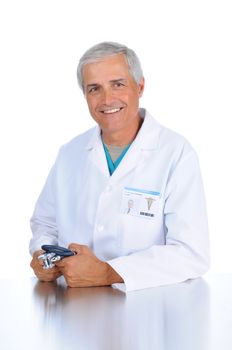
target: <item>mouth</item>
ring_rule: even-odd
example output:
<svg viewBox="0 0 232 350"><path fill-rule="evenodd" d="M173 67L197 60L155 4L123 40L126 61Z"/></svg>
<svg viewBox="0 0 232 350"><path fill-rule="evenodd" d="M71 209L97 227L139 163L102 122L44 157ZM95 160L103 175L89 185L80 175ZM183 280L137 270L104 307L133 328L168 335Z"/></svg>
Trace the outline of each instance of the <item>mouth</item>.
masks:
<svg viewBox="0 0 232 350"><path fill-rule="evenodd" d="M119 112L123 109L125 108L123 107L120 107L116 108L109 108L111 109L107 108L109 109L100 110L101 113L106 115L110 115L115 114Z"/></svg>

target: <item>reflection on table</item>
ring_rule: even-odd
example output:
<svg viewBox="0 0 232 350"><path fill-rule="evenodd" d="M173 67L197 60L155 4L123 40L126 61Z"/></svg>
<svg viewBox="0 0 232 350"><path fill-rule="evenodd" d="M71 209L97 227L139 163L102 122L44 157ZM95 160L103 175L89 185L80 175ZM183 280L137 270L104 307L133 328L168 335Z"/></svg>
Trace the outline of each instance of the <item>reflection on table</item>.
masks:
<svg viewBox="0 0 232 350"><path fill-rule="evenodd" d="M232 340L229 330L232 325L230 317L232 309L232 278L229 274L226 280L223 276L215 277L208 281L201 279L192 280L184 283L133 292L126 294L110 287L78 288L68 288L61 277L56 283L40 283L35 278L24 281L1 281L1 309L5 318L5 322L1 324L1 342L3 350L24 349L51 349L110 350L135 350L139 349L144 350L154 349L163 350L212 350L221 348L225 350L232 348ZM223 305L227 306L220 320L216 317L222 310ZM221 298L216 296L217 292L221 292ZM230 292L225 292L226 284ZM225 341L224 347L220 345Z"/></svg>

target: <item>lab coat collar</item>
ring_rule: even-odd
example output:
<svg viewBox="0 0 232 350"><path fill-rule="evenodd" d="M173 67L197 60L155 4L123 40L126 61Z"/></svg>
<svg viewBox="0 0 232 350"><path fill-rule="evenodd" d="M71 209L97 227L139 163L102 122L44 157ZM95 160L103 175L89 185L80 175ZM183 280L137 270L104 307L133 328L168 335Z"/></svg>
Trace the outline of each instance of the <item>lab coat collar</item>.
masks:
<svg viewBox="0 0 232 350"><path fill-rule="evenodd" d="M144 120L142 125L135 139L132 144L136 145L136 147L143 151L144 150L155 150L158 146L160 128L161 128L159 123L152 117L150 113L143 108L140 108L140 112L139 110L140 115Z"/></svg>
<svg viewBox="0 0 232 350"><path fill-rule="evenodd" d="M151 115L146 109L142 108L141 107L139 111L140 116L144 119L144 121L135 139L132 144L137 144L141 150L149 150L156 149L158 146L158 142L160 129L160 125ZM86 147L87 151L97 147L102 146L101 130L99 126L97 126L93 129L93 133Z"/></svg>
<svg viewBox="0 0 232 350"><path fill-rule="evenodd" d="M146 110L141 108L139 112L141 117L144 121L136 137L119 165L111 177L110 176L101 137L101 131L98 125L93 131L92 137L87 145L87 148L90 152L90 159L100 170L105 176L110 178L112 182L118 180L122 177L129 171L131 171L138 165L142 155L145 156L148 152L156 150L158 146L160 126L150 114Z"/></svg>

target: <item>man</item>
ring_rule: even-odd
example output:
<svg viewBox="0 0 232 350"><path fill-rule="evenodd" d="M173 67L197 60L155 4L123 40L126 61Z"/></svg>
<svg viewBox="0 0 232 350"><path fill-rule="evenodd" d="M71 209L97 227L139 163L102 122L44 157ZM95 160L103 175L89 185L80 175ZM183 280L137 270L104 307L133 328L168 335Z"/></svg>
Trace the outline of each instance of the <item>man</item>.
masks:
<svg viewBox="0 0 232 350"><path fill-rule="evenodd" d="M209 260L208 230L203 187L196 153L183 137L158 124L146 110L139 108L139 101L144 89L144 80L140 64L136 54L130 49L117 43L103 42L89 49L81 58L78 67L78 82L84 93L91 115L98 125L77 137L61 148L58 156L36 205L31 224L33 235L30 244L30 251L33 256L31 265L37 277L43 281L53 281L62 274L70 287L113 285L127 291L180 282L201 276L208 270ZM67 246L78 254L57 262L55 267L49 270L44 270L38 257L41 253L41 244L56 244ZM133 210L128 210L128 203L133 203Z"/></svg>

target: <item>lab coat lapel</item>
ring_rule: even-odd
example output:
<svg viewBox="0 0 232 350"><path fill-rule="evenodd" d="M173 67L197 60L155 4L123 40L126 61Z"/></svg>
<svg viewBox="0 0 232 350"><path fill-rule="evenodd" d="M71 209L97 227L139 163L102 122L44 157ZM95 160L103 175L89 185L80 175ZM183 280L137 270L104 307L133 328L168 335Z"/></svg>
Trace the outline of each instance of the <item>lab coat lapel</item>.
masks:
<svg viewBox="0 0 232 350"><path fill-rule="evenodd" d="M114 172L111 177L111 182L116 182L135 169L139 165L143 158L147 156L151 152L155 150L158 146L158 140L159 136L160 126L153 118L149 113L141 109L141 115L145 115L143 123L140 130L132 144L122 160Z"/></svg>
<svg viewBox="0 0 232 350"><path fill-rule="evenodd" d="M109 171L107 163L103 146L101 138L101 133L100 129L97 125L93 130L93 134L86 148L88 153L89 161L93 163L100 171L106 178L110 177Z"/></svg>

